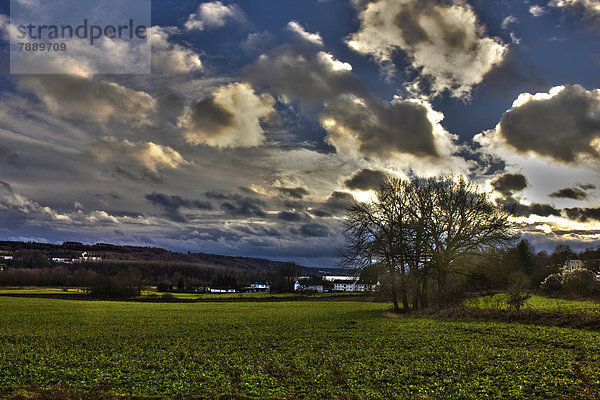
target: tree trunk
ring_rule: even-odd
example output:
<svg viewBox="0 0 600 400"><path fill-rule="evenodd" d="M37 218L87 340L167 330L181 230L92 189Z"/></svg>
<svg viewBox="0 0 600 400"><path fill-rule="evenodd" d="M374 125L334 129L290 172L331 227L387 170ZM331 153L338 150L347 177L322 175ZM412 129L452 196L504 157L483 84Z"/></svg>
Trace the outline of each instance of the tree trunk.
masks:
<svg viewBox="0 0 600 400"><path fill-rule="evenodd" d="M398 302L398 297L396 283L396 278L394 273L391 273L391 290L392 300L394 308L394 312L399 313L397 314L401 313Z"/></svg>
<svg viewBox="0 0 600 400"><path fill-rule="evenodd" d="M403 312L407 313L410 309L408 298L406 291L403 291L402 297L403 303Z"/></svg>
<svg viewBox="0 0 600 400"><path fill-rule="evenodd" d="M423 308L427 308L428 306L427 286L427 277L425 276L422 281L421 285L422 285L420 292L421 298L420 297L421 307Z"/></svg>

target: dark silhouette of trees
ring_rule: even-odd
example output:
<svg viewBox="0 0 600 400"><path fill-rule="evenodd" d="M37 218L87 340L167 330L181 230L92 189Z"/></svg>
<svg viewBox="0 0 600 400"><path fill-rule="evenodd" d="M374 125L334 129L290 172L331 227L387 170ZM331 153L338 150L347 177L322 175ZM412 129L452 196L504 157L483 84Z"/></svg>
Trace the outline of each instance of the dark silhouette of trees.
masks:
<svg viewBox="0 0 600 400"><path fill-rule="evenodd" d="M353 203L347 213L345 224L345 235L346 243L341 255L342 264L362 269L369 268L374 264L379 265L390 290L391 298L396 312L409 310L409 296L413 298L413 308L425 307L429 305L428 291L434 283L437 304L443 302L449 296L449 277L460 270L468 261L488 249L505 245L514 239L514 230L508 219L508 214L492 203L487 195L462 178L438 178L405 180L391 177L378 188L375 201ZM400 298L402 303L402 310L399 304Z"/></svg>
<svg viewBox="0 0 600 400"><path fill-rule="evenodd" d="M300 273L301 268L298 264L291 262L287 262L278 268L277 272L276 272L272 287L272 290L277 293L292 292L294 291L294 285Z"/></svg>

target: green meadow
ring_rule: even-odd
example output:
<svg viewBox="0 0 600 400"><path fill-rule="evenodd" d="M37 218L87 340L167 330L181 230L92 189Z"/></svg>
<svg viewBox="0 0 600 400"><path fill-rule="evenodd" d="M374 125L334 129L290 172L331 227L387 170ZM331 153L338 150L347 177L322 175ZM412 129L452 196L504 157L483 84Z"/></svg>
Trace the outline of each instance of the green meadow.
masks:
<svg viewBox="0 0 600 400"><path fill-rule="evenodd" d="M558 298L552 298L536 295L532 295L525 304L524 309L543 312L556 312L570 314L587 314L600 315L600 302L587 301ZM497 295L466 299L464 304L469 307L473 307L499 309L508 309L507 300L508 294L502 293Z"/></svg>
<svg viewBox="0 0 600 400"><path fill-rule="evenodd" d="M302 302L155 303L73 300L0 296L0 398L117 398L160 399L164 398L303 399L471 399L594 398L600 391L600 332L497 322L480 322L420 317L387 318L382 315L390 308L388 304L364 302L318 301Z"/></svg>

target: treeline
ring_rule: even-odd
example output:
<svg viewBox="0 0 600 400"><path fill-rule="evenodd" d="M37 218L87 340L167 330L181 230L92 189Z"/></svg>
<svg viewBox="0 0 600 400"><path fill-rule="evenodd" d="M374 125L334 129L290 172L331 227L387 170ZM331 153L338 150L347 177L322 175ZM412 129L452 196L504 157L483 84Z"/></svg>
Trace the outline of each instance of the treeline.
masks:
<svg viewBox="0 0 600 400"><path fill-rule="evenodd" d="M13 286L71 286L97 288L112 286L119 287L121 282L125 282L126 287L160 286L164 291L176 290L183 291L200 290L207 287L230 288L242 288L253 282L270 280L277 273L272 271L226 267L207 266L199 264L162 262L122 261L109 260L96 262L90 262L48 266L46 260L41 265L23 266L23 260L10 260L0 273L0 285Z"/></svg>

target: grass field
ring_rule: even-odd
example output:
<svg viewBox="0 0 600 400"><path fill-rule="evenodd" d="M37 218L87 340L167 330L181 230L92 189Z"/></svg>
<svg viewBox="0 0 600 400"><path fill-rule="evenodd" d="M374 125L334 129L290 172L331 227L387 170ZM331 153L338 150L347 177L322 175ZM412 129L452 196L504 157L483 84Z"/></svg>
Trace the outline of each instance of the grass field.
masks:
<svg viewBox="0 0 600 400"><path fill-rule="evenodd" d="M31 398L43 388L73 388L90 397L97 390L107 390L98 399L112 394L126 397L159 398L217 398L225 393L240 398L339 399L444 398L463 399L490 399L571 398L600 391L600 332L493 322L470 322L424 318L383 318L382 313L390 307L381 303L339 302L143 303L0 297L0 398Z"/></svg>
<svg viewBox="0 0 600 400"><path fill-rule="evenodd" d="M333 298L342 296L349 297L360 297L365 295L365 293L352 293L354 292L342 293L338 292L302 294L296 293L272 293L266 292L244 293L189 293L167 292L161 292L154 290L141 290L141 297L163 296L167 295L174 299L191 300L216 300L223 299L227 300L234 299L246 300L276 298L274 299L296 298L300 297L314 299L325 298ZM61 295L86 294L86 290L82 288L41 287L0 287L0 295L29 295L36 296Z"/></svg>
<svg viewBox="0 0 600 400"><path fill-rule="evenodd" d="M550 298L537 295L532 295L526 304L524 308L543 312L580 313L600 315L600 303L596 302L564 299L556 298ZM470 307L491 308L506 309L507 305L506 300L508 295L504 294L495 294L497 295L466 299L464 304Z"/></svg>

